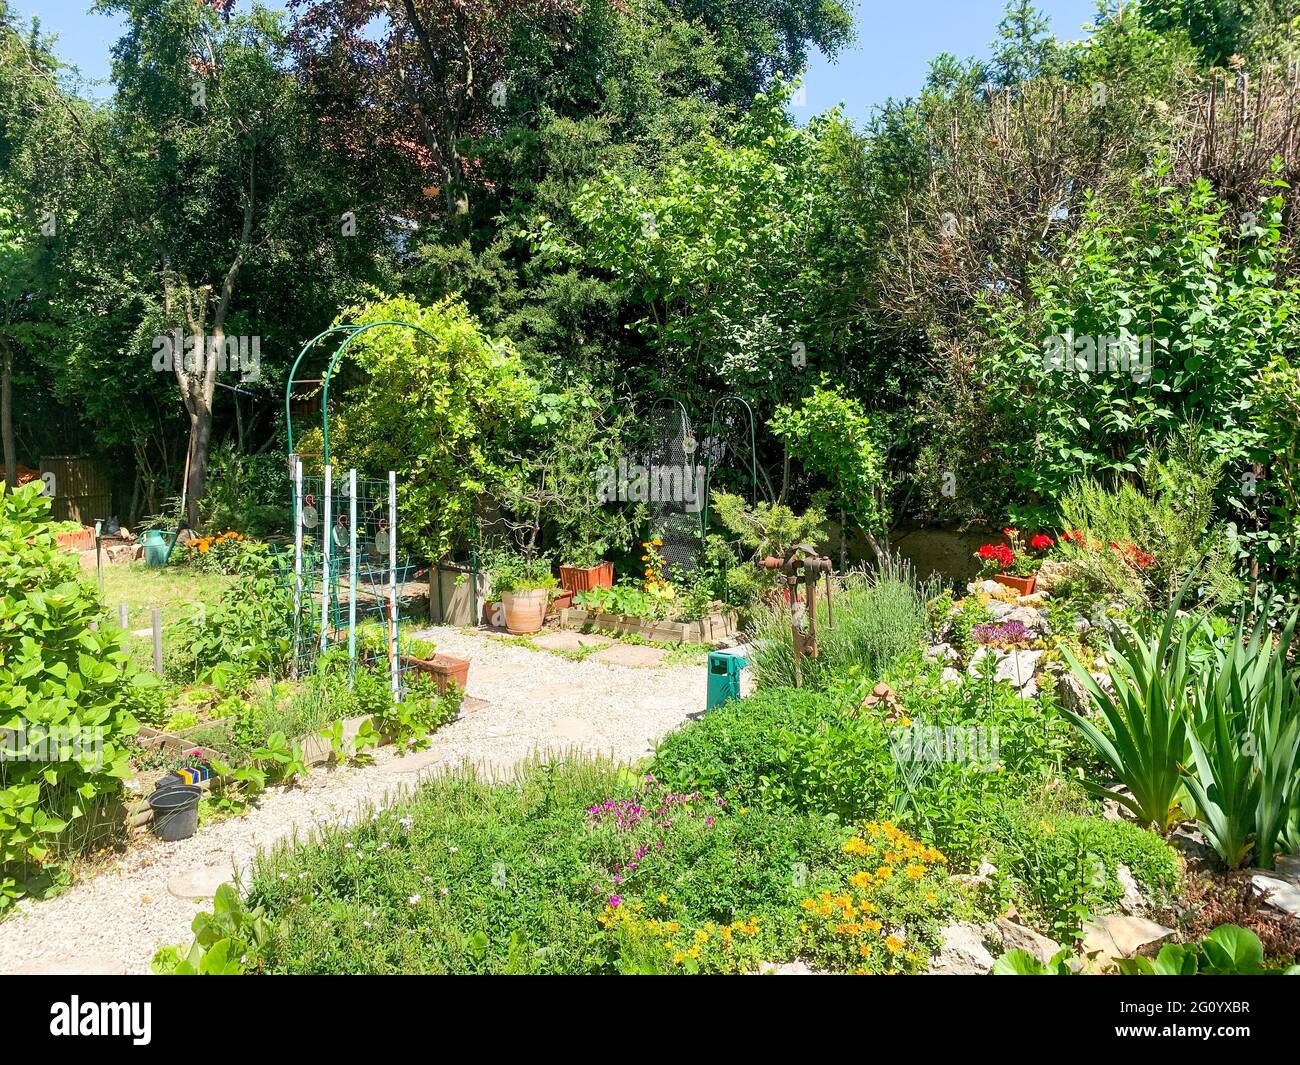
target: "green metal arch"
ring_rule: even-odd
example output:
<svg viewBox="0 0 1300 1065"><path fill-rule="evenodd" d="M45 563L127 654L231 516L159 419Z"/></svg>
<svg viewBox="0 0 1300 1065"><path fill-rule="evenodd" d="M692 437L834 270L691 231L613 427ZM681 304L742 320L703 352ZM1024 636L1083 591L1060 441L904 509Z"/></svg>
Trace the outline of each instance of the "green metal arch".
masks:
<svg viewBox="0 0 1300 1065"><path fill-rule="evenodd" d="M329 385L334 371L344 352L356 337L372 329L388 326L409 329L424 335L436 343L438 338L422 327L409 322L398 320L384 320L362 325L352 323L332 326L318 334L306 343L293 363L286 385L285 394L286 427L288 438L288 451L290 455L294 454L294 448L291 406L291 394L298 369L306 355L322 340L335 334L347 334L331 358L322 381L322 412L323 464L329 465L329 409L328 405Z"/></svg>
<svg viewBox="0 0 1300 1065"><path fill-rule="evenodd" d="M708 439L712 441L716 440L716 430L719 411L728 403L740 404L748 422L750 449L751 507L757 503L758 488L755 419L751 404L737 393L728 393L719 398L715 403L711 413ZM702 514L702 526L708 530L709 502L713 470L713 463L709 460L706 464L705 481L705 496Z"/></svg>

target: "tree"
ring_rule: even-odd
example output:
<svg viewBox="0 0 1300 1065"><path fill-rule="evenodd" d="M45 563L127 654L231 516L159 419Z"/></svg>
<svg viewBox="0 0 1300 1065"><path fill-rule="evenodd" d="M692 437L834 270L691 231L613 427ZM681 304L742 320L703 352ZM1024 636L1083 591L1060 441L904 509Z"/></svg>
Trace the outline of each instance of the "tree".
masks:
<svg viewBox="0 0 1300 1065"><path fill-rule="evenodd" d="M125 14L128 29L114 49L115 96L109 122L91 123L65 102L76 144L112 209L88 212L80 231L87 272L96 269L89 232L93 227L114 275L134 278L136 318L124 345L139 381L151 369L171 373L188 421L186 490L189 522L197 526L212 439L218 373L232 368L224 356L231 338L245 354L239 365L241 380L255 378L260 369L251 358L253 336L233 334L231 326L240 322L238 293L249 269L322 262L342 245L336 197L322 194L321 170L335 160L315 142L312 117L296 82L287 71L287 45L279 17L256 5L247 15L232 17L224 4L171 0L105 0L101 9ZM166 343L178 332L184 345Z"/></svg>
<svg viewBox="0 0 1300 1065"><path fill-rule="evenodd" d="M1050 20L1028 0L1011 0L1006 6L1004 16L998 27L998 36L993 45L992 67L997 84L1003 87L1010 87L1050 72L1059 55L1058 45L1049 32Z"/></svg>

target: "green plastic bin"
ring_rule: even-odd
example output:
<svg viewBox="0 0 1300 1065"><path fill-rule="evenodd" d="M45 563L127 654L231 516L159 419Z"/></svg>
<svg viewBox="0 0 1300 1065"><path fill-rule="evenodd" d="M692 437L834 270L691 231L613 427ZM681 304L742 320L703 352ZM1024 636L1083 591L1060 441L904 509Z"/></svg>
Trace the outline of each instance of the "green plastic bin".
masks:
<svg viewBox="0 0 1300 1065"><path fill-rule="evenodd" d="M710 652L707 666L708 670L706 712L726 702L740 699L740 680L741 672L747 664L747 648L737 647Z"/></svg>

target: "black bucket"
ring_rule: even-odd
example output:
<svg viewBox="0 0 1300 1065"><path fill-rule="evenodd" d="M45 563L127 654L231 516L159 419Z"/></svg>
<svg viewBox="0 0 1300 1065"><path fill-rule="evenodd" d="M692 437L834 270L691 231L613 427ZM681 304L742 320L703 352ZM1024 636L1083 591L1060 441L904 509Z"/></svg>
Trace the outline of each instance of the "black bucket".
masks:
<svg viewBox="0 0 1300 1065"><path fill-rule="evenodd" d="M193 835L197 828L198 804L204 792L199 786L176 784L156 790L148 799L153 812L153 831L160 838L167 841L183 840Z"/></svg>

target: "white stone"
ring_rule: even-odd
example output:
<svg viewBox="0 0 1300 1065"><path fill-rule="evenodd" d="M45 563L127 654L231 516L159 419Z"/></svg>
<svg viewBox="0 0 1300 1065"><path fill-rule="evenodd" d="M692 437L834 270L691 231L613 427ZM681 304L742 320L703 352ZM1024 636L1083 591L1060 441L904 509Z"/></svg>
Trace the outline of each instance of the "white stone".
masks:
<svg viewBox="0 0 1300 1065"><path fill-rule="evenodd" d="M1256 874L1251 877L1252 886L1269 906L1295 916L1300 916L1300 887L1271 875Z"/></svg>
<svg viewBox="0 0 1300 1065"><path fill-rule="evenodd" d="M1128 866L1122 863L1117 866L1116 873L1116 878L1123 888L1123 895L1119 904L1122 912L1131 916L1139 916L1145 913L1147 909L1147 901L1143 895L1137 882Z"/></svg>
<svg viewBox="0 0 1300 1065"><path fill-rule="evenodd" d="M1000 917L994 922L1001 935L1004 952L1016 949L1024 950L1042 962L1047 963L1062 948L1058 942L1040 934L1033 929Z"/></svg>
<svg viewBox="0 0 1300 1065"><path fill-rule="evenodd" d="M1173 938L1176 931L1144 918L1124 915L1109 915L1084 923L1082 949L1085 954L1096 954L1095 965L1103 965L1114 959L1153 955L1159 947Z"/></svg>
<svg viewBox="0 0 1300 1065"><path fill-rule="evenodd" d="M989 973L995 960L985 945L984 930L981 925L969 922L957 922L942 929L942 946L930 963L927 971L933 975L980 975Z"/></svg>

